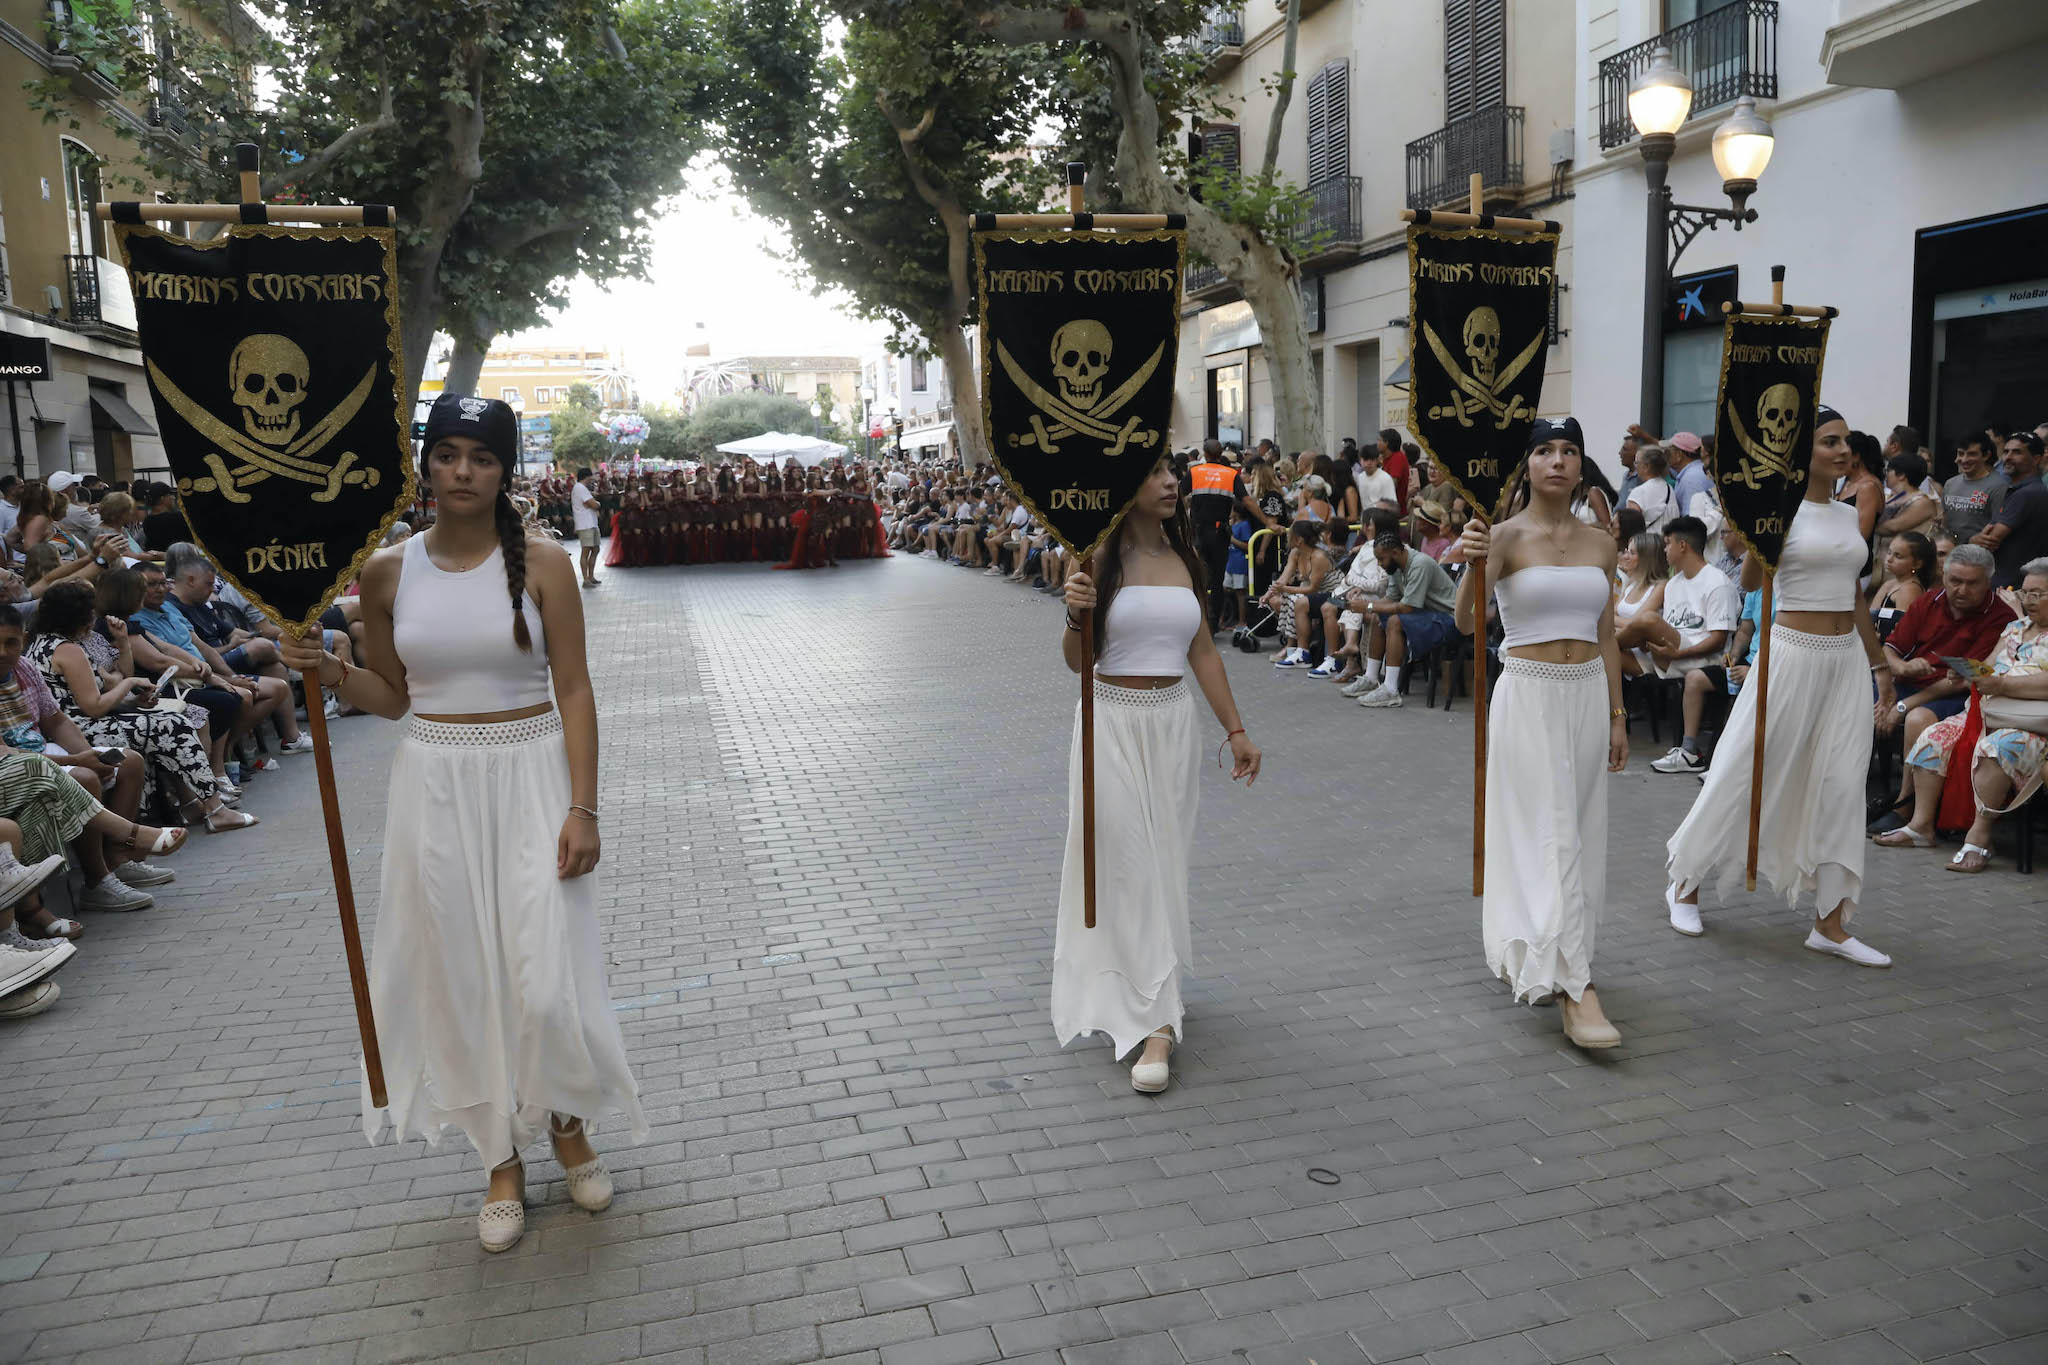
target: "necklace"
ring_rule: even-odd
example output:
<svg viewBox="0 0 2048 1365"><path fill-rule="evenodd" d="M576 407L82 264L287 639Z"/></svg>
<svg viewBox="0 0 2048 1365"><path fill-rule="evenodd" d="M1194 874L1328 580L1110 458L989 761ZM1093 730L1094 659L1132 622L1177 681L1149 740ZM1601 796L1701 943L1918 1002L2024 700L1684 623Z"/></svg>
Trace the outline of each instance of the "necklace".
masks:
<svg viewBox="0 0 2048 1365"><path fill-rule="evenodd" d="M1567 531L1578 523L1574 520L1563 521L1556 528L1543 528L1543 524L1532 517L1532 522L1544 531L1545 536L1560 559L1567 556L1568 550L1568 542L1560 542L1557 538L1557 531L1562 530Z"/></svg>

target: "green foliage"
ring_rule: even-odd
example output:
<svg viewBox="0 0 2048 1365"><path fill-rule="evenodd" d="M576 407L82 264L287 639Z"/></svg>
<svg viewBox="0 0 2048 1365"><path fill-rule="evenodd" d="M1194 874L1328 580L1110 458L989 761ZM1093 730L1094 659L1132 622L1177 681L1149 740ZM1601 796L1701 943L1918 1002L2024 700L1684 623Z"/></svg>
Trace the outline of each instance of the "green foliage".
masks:
<svg viewBox="0 0 2048 1365"><path fill-rule="evenodd" d="M564 406L556 409L550 417L553 458L561 466L593 465L611 457L612 449L609 441L597 427L601 417L598 395L591 385L580 382L571 386Z"/></svg>
<svg viewBox="0 0 2048 1365"><path fill-rule="evenodd" d="M569 386L565 401L569 406L588 409L594 418L602 409L602 401L595 386L586 381L578 381Z"/></svg>
<svg viewBox="0 0 2048 1365"><path fill-rule="evenodd" d="M642 456L651 460L680 461L690 458L691 451L688 442L689 417L674 408L663 406L644 408L643 414L648 423L648 432L640 446Z"/></svg>
<svg viewBox="0 0 2048 1365"><path fill-rule="evenodd" d="M684 442L693 458L711 460L722 458L714 452L717 445L777 431L794 434L810 434L815 427L808 402L791 396L751 390L715 396L702 404L689 418Z"/></svg>

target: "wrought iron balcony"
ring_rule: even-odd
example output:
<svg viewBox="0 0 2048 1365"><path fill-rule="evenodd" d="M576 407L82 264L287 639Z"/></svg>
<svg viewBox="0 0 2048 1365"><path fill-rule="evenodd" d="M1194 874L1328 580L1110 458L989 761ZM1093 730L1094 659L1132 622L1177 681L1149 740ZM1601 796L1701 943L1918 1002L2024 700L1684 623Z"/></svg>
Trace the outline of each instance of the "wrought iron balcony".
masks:
<svg viewBox="0 0 2048 1365"><path fill-rule="evenodd" d="M1693 117L1747 95L1761 100L1777 98L1777 0L1739 0L1603 60L1599 67L1601 148L1610 149L1625 144L1636 136L1627 108L1628 89L1639 74L1647 69L1658 46L1670 49L1674 63L1691 78L1694 90Z"/></svg>
<svg viewBox="0 0 2048 1365"><path fill-rule="evenodd" d="M88 16L78 14L69 0L45 0L45 48L51 69L70 78L75 88L94 96L115 92L119 89L119 70L112 62L102 62L87 68L78 52L97 38L95 28Z"/></svg>
<svg viewBox="0 0 2048 1365"><path fill-rule="evenodd" d="M1486 191L1498 190L1508 198L1518 197L1523 181L1524 108L1506 105L1479 110L1407 145L1407 207L1431 210L1468 201L1470 175L1480 173Z"/></svg>
<svg viewBox="0 0 2048 1365"><path fill-rule="evenodd" d="M88 255L66 255L64 259L69 319L72 323L80 325L97 325L103 322L99 288L99 269L96 256Z"/></svg>
<svg viewBox="0 0 2048 1365"><path fill-rule="evenodd" d="M1227 281L1220 267L1207 263L1189 266L1186 273L1184 292L1185 296L1192 296L1223 286Z"/></svg>
<svg viewBox="0 0 2048 1365"><path fill-rule="evenodd" d="M1337 248L1359 245L1364 239L1361 206L1362 179L1357 176L1339 176L1308 186L1309 205L1301 228L1309 241L1309 253L1312 257Z"/></svg>
<svg viewBox="0 0 2048 1365"><path fill-rule="evenodd" d="M184 138L189 134L189 118L183 105L173 96L158 95L152 98L148 110L148 121L151 126L159 128L175 137Z"/></svg>
<svg viewBox="0 0 2048 1365"><path fill-rule="evenodd" d="M1200 32L1199 45L1204 53L1213 56L1223 49L1242 48L1244 36L1241 10L1213 10Z"/></svg>

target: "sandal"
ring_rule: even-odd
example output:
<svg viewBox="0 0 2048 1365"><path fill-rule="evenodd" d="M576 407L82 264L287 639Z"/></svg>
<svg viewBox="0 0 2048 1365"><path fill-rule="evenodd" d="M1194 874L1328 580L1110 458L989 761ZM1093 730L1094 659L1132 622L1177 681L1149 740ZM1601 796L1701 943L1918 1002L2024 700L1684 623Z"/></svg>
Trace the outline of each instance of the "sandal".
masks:
<svg viewBox="0 0 2048 1365"><path fill-rule="evenodd" d="M16 924L27 938L39 940L63 939L75 941L84 934L86 926L76 920L57 917L45 907L38 907L37 913L48 917L47 921L40 922L24 919L19 911L16 915Z"/></svg>
<svg viewBox="0 0 2048 1365"><path fill-rule="evenodd" d="M1873 842L1880 846L1890 848L1931 848L1936 846L1936 840L1931 836L1921 834L1907 826L1903 826L1873 837Z"/></svg>
<svg viewBox="0 0 2048 1365"><path fill-rule="evenodd" d="M134 861L142 861L151 856L167 856L178 851L189 836L189 830L182 828L160 828L156 839L145 849L140 846L140 834L143 827L131 821L129 833L121 844L132 856Z"/></svg>
<svg viewBox="0 0 2048 1365"><path fill-rule="evenodd" d="M248 813L231 810L224 807L203 817L207 832L211 834L220 834L254 826L260 823L259 818ZM235 821L224 824L215 825L215 819L222 815L234 815Z"/></svg>
<svg viewBox="0 0 2048 1365"><path fill-rule="evenodd" d="M1947 871L1970 874L1982 873L1991 854L1991 849L1966 842L1945 867Z"/></svg>

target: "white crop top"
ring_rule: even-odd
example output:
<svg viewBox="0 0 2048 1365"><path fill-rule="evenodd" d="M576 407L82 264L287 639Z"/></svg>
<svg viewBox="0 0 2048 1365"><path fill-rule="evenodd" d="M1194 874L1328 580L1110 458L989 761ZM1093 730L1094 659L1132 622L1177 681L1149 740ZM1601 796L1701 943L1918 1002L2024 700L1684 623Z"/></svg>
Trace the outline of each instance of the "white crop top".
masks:
<svg viewBox="0 0 2048 1365"><path fill-rule="evenodd" d="M1775 610L1846 611L1855 609L1858 580L1870 548L1861 533L1858 512L1853 503L1801 501L1786 537L1775 575Z"/></svg>
<svg viewBox="0 0 2048 1365"><path fill-rule="evenodd" d="M1102 624L1104 642L1095 662L1097 675L1140 677L1180 677L1186 672L1187 654L1203 621L1200 602L1189 588L1141 585L1120 587Z"/></svg>
<svg viewBox="0 0 2048 1365"><path fill-rule="evenodd" d="M529 707L550 701L548 656L542 620L529 590L521 599L532 643L531 653L520 651L515 640L502 551L495 549L478 567L456 574L435 566L427 552L425 534L406 540L392 611L394 647L406 671L412 710L427 714L483 714Z"/></svg>
<svg viewBox="0 0 2048 1365"><path fill-rule="evenodd" d="M1610 600L1611 590L1607 574L1597 566L1528 566L1501 577L1495 585L1495 595L1504 632L1503 649L1568 639L1597 644L1599 621Z"/></svg>

